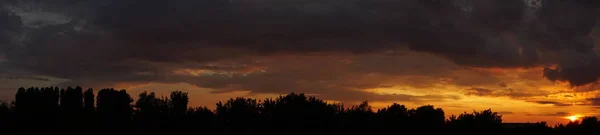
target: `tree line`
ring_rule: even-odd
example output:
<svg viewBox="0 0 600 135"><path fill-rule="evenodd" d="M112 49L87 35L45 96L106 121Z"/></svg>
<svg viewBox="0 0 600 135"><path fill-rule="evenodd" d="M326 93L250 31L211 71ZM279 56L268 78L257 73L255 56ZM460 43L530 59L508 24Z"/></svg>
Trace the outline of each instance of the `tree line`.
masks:
<svg viewBox="0 0 600 135"><path fill-rule="evenodd" d="M240 97L230 99L216 104L216 109L212 110L205 107L188 107L189 99L187 92L173 91L167 96L158 96L152 92L144 92L139 94L136 102L125 90L102 89L96 93L91 89L84 90L80 86L61 89L57 87L29 88L19 88L12 102L0 102L0 134L14 134L99 135L122 134L159 135L196 134L209 135L365 135L416 134L462 134L473 135L490 134L495 135L546 134L566 135L581 134L600 134L600 121L595 117L586 117L581 121L577 121L550 127L544 122L535 123L525 127L507 128L502 122L502 116L490 109L455 115L446 118L443 109L428 105L410 109L405 106L396 103L381 109L373 110L366 101L358 105L346 107L342 104L332 104L311 96L293 93L275 98L269 98L262 100Z"/></svg>

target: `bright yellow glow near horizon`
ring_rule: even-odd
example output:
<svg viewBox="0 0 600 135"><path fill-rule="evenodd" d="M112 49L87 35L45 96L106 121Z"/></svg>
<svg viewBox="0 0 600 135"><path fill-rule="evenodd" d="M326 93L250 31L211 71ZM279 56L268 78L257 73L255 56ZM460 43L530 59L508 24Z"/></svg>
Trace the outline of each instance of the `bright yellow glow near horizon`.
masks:
<svg viewBox="0 0 600 135"><path fill-rule="evenodd" d="M569 121L574 121L578 120L581 116L582 115L571 115L573 116L568 116L564 118L571 120Z"/></svg>

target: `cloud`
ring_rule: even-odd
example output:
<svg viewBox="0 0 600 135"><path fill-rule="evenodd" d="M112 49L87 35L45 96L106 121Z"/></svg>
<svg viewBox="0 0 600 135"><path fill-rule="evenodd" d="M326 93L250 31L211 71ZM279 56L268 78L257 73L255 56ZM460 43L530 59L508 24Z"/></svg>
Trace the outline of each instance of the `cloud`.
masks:
<svg viewBox="0 0 600 135"><path fill-rule="evenodd" d="M498 114L505 115L511 115L516 113L508 111L504 111L502 112L498 112Z"/></svg>
<svg viewBox="0 0 600 135"><path fill-rule="evenodd" d="M596 97L597 98L587 98L586 100L590 102L591 105L595 106L599 106L600 104L600 98Z"/></svg>
<svg viewBox="0 0 600 135"><path fill-rule="evenodd" d="M593 82L595 83L590 83L585 85L574 87L573 88L574 91L581 92L586 92L600 90L600 83L598 82Z"/></svg>
<svg viewBox="0 0 600 135"><path fill-rule="evenodd" d="M408 53L404 56L374 55L369 55L353 56L349 55L333 56L294 56L268 57L257 60L257 63L249 63L248 66L259 67L266 67L262 69L245 75L239 74L230 74L233 76L224 76L204 75L200 76L192 74L179 74L175 76L170 76L167 78L179 78L183 81L202 87L217 89L220 92L224 92L240 90L245 90L257 93L278 93L301 92L315 94L333 100L354 101L361 100L396 101L407 101L411 100L418 101L422 99L433 100L454 100L459 97L437 95L377 94L369 92L364 92L365 89L380 88L388 89L392 87L404 85L414 87L435 87L429 84L439 83L436 79L441 76L452 76L453 73L451 69L438 70L434 71L426 68L434 68L437 66L424 66L431 64L449 64L446 66L453 67L452 63L446 63L441 59L421 53ZM415 56L418 56L430 62L419 62L419 60L411 59ZM428 74L422 74L422 72L428 72Z"/></svg>
<svg viewBox="0 0 600 135"><path fill-rule="evenodd" d="M569 116L573 113L565 112L557 112L555 113L539 114L526 114L529 116Z"/></svg>
<svg viewBox="0 0 600 135"><path fill-rule="evenodd" d="M286 94L291 92L312 94L329 100L348 101L397 101L416 102L450 100L457 100L461 97L456 96L438 95L434 93L425 95L415 94L385 94L368 92L363 90L375 88L393 89L400 86L410 88L426 89L434 87L440 77L454 76L454 64L438 57L423 53L408 52L402 56L383 54L356 55L348 54L316 54L300 56L296 55L272 57L254 57L246 59L223 60L212 63L192 63L180 64L151 62L138 64L142 67L161 67L160 70L149 72L135 72L119 74L99 75L92 79L80 79L61 84L61 86L78 85L88 87L101 88L109 86L136 85L151 83L186 83L204 88L215 89L214 93L225 93L235 91L248 91L259 94ZM458 79L465 83L469 80L478 80L465 77ZM440 66L447 67L447 69L432 70ZM484 78L489 76L473 76L477 78ZM418 56L422 59L412 59Z"/></svg>
<svg viewBox="0 0 600 135"><path fill-rule="evenodd" d="M591 0L574 0L584 6L592 8L600 8L600 3L599 1Z"/></svg>
<svg viewBox="0 0 600 135"><path fill-rule="evenodd" d="M9 51L9 44L15 44L16 40L15 40L21 33L21 24L22 26L21 18L15 14L11 12L4 9L0 9L0 56L3 57L1 61L6 61L5 54L6 56L7 51Z"/></svg>
<svg viewBox="0 0 600 135"><path fill-rule="evenodd" d="M467 90L471 92L468 92L464 95L468 95L483 96L487 96L492 94L493 92L492 90L483 88L472 88Z"/></svg>
<svg viewBox="0 0 600 135"><path fill-rule="evenodd" d="M42 77L32 76L0 76L0 78L7 79L19 80L22 79L32 80L43 81L50 81L50 79Z"/></svg>
<svg viewBox="0 0 600 135"><path fill-rule="evenodd" d="M506 88L507 87L509 86L505 83L503 82L500 83L498 83L498 86Z"/></svg>
<svg viewBox="0 0 600 135"><path fill-rule="evenodd" d="M0 28L7 26L8 31L0 32L0 42L0 53L5 56L5 61L0 64L3 70L22 70L28 74L49 76L71 80L63 85L80 85L94 87L127 83L140 84L157 82L168 83L187 83L224 92L240 90L248 90L259 93L282 93L292 91L322 94L341 100L362 100L372 96L384 99L435 98L444 100L448 97L421 97L413 95L371 95L360 90L392 84L405 85L417 88L435 87L443 78L452 84L460 86L477 86L481 84L497 84L502 81L488 74L457 74L466 67L528 68L542 66L557 65L556 68L547 68L543 75L551 81L566 81L575 86L585 85L596 80L600 74L596 69L600 66L597 54L590 51L593 47L589 33L595 27L597 10L585 8L571 1L543 3L539 9L528 8L520 1L490 0L454 0L450 1L392 0L324 0L320 1L304 0L200 0L175 0L171 1L155 0L94 0L82 1L60 0L50 2L19 0L4 3L0 12ZM475 90L480 95L527 95L533 92L514 92ZM347 93L345 97L337 97L338 93Z"/></svg>
<svg viewBox="0 0 600 135"><path fill-rule="evenodd" d="M474 87L464 90L466 96L471 96L494 97L509 97L517 99L521 99L530 97L541 96L546 96L554 93L541 90L534 91L526 90L520 90L509 88L504 88L495 90L491 89L475 87Z"/></svg>
<svg viewBox="0 0 600 135"><path fill-rule="evenodd" d="M600 60L597 53L589 52L585 53L575 52L568 52L565 56L572 58L565 59L560 66L555 69L546 68L544 71L544 76L550 80L555 81L555 80L566 81L575 86L580 86L594 82L596 82L600 75L600 71L594 70L600 67Z"/></svg>
<svg viewBox="0 0 600 135"><path fill-rule="evenodd" d="M367 92L353 91L343 90L338 93L334 91L329 90L327 91L332 93L322 93L315 96L322 98L335 100L347 102L355 102L366 101L366 100L375 102L379 101L406 102L419 103L437 101L447 101L458 100L461 98L457 96L437 95L427 95L419 96L403 94L378 94Z"/></svg>
<svg viewBox="0 0 600 135"><path fill-rule="evenodd" d="M561 103L562 102L550 101L528 101L531 102L541 104L547 105L560 106L573 106L573 104Z"/></svg>

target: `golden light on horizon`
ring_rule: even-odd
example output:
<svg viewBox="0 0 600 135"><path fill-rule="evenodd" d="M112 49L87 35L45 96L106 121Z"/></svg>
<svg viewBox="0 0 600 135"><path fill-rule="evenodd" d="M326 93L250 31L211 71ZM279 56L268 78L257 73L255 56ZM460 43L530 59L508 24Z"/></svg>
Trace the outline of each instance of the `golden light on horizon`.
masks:
<svg viewBox="0 0 600 135"><path fill-rule="evenodd" d="M571 120L569 121L576 121L577 120L582 116L578 115L571 115L573 116L568 116L564 118Z"/></svg>

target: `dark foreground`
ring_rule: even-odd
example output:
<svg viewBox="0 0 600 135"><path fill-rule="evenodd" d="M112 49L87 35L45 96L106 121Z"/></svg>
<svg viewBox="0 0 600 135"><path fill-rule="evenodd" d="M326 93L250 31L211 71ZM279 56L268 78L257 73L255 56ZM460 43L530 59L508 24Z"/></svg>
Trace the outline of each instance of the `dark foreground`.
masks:
<svg viewBox="0 0 600 135"><path fill-rule="evenodd" d="M19 88L14 101L0 103L0 134L10 135L14 134L37 135L47 134L66 135L109 135L113 134L168 135L189 134L204 135L359 135L442 134L479 135L584 135L600 134L600 122L594 117L586 117L580 122L572 122L566 125L559 125L550 127L544 122L516 126L502 123L501 115L489 110L463 114L446 118L442 109L431 106L422 106L415 109L408 109L403 105L393 104L386 108L378 110L372 110L367 102L356 106L345 107L341 104L329 104L322 100L300 94L290 94L273 99L258 100L247 98L237 98L217 103L216 110L211 110L204 107L188 107L188 94L183 92L174 91L167 97L158 97L153 93L141 93L135 103L125 90L103 89L96 93L91 90L83 91L81 87L62 89L54 87L46 88Z"/></svg>

